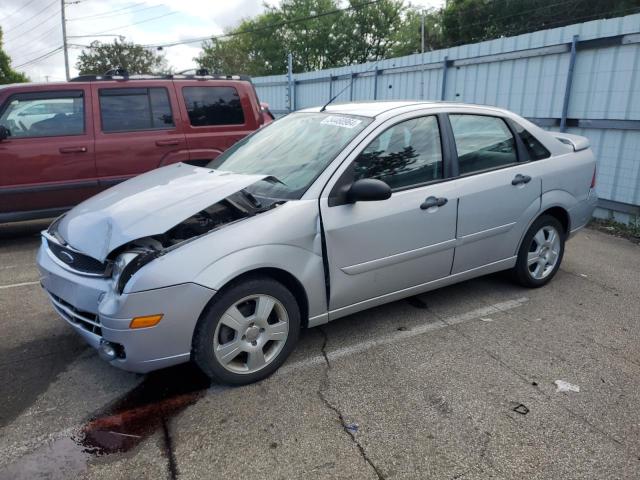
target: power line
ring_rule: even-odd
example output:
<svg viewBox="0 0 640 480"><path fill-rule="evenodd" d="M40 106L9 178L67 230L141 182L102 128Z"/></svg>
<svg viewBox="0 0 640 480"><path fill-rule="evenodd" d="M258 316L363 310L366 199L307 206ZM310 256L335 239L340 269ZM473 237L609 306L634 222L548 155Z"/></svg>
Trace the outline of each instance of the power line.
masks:
<svg viewBox="0 0 640 480"><path fill-rule="evenodd" d="M49 52L38 57L28 61L24 63L13 67L15 69L16 69L36 63L49 57L62 50L64 48L61 46L53 50L49 51Z"/></svg>
<svg viewBox="0 0 640 480"><path fill-rule="evenodd" d="M111 14L139 6L144 4L147 2L139 2L117 9L113 10L109 12L104 12L90 15L76 18L75 20L98 17L104 15L111 13Z"/></svg>
<svg viewBox="0 0 640 480"><path fill-rule="evenodd" d="M52 27L34 38L30 39L28 44L25 43L22 45L10 50L12 50L12 56L17 52L33 46L33 44L39 41L47 36L55 30L59 30L60 26L56 24Z"/></svg>
<svg viewBox="0 0 640 480"><path fill-rule="evenodd" d="M14 33L14 35L9 38L5 39L6 43L14 43L19 40L22 44L24 41L26 36L28 36L31 32L35 31L40 28L45 26L46 24L52 20L58 20L60 11L56 11L53 15L46 19L42 21L28 30L23 32L18 32Z"/></svg>
<svg viewBox="0 0 640 480"><path fill-rule="evenodd" d="M17 25L13 26L12 28L8 29L4 32L6 34L16 29L32 20L40 15L50 8L52 6L58 3L58 0L53 0L53 1L49 3L49 4L27 19Z"/></svg>
<svg viewBox="0 0 640 480"><path fill-rule="evenodd" d="M180 13L180 12L175 11L171 12L155 17L151 18L125 25L122 25L117 27L113 27L107 30L102 31L91 34L82 35L79 37L86 37L97 36L111 31L116 30L122 29L141 24L157 20L166 17ZM113 35L118 35L117 33Z"/></svg>
<svg viewBox="0 0 640 480"><path fill-rule="evenodd" d="M353 5L342 9L338 9L313 15L275 23L254 29L238 31L216 36L201 37L174 42L169 43L144 45L146 48L169 47L185 44L201 42L207 40L213 40L225 38L262 31L305 21L323 17L351 10L356 10L379 2L381 0L372 0L357 5Z"/></svg>
<svg viewBox="0 0 640 480"><path fill-rule="evenodd" d="M67 21L74 21L87 19L92 18L103 18L120 16L134 13L138 13L144 11L158 8L164 5L154 5L141 8L137 9L133 9L134 6L128 7L127 11L130 7L132 10L119 13L113 13L124 9L119 9L113 12L91 15L81 17L71 18ZM133 5L143 5L144 3L143 1L142 3Z"/></svg>
<svg viewBox="0 0 640 480"><path fill-rule="evenodd" d="M28 2L12 12L12 13L6 15L1 18L0 20L3 21L8 18L18 13L28 6L32 4L35 0L30 0Z"/></svg>

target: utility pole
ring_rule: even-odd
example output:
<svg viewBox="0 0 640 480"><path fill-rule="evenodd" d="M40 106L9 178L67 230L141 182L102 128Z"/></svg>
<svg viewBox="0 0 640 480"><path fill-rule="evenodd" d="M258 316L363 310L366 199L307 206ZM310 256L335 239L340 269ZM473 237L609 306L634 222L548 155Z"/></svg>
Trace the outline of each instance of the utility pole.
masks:
<svg viewBox="0 0 640 480"><path fill-rule="evenodd" d="M62 26L63 48L64 56L65 70L66 80L69 81L70 79L69 63L68 54L68 49L66 29L65 4L65 0L61 0L61 18Z"/></svg>
<svg viewBox="0 0 640 480"><path fill-rule="evenodd" d="M293 76L293 60L292 53L288 53L287 60L287 88L288 104L288 108L289 112L293 111L295 108L294 100L295 90Z"/></svg>
<svg viewBox="0 0 640 480"><path fill-rule="evenodd" d="M421 73L421 84L420 99L424 101L424 64L425 42L425 15L423 10L421 14Z"/></svg>

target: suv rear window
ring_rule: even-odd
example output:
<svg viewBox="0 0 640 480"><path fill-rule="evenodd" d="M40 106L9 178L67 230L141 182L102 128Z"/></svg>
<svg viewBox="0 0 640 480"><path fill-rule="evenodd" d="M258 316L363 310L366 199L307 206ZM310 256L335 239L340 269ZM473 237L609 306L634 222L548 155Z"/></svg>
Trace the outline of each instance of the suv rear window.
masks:
<svg viewBox="0 0 640 480"><path fill-rule="evenodd" d="M244 115L239 95L236 89L232 87L184 87L182 90L191 126L229 125L240 125L245 123Z"/></svg>
<svg viewBox="0 0 640 480"><path fill-rule="evenodd" d="M99 89L99 96L102 125L102 131L107 133L171 128L174 124L167 89L160 87L155 88L135 88Z"/></svg>
<svg viewBox="0 0 640 480"><path fill-rule="evenodd" d="M13 138L45 137L54 136L82 135L84 131L84 106L83 91L63 91L17 94L10 97L0 116L0 124L9 130Z"/></svg>

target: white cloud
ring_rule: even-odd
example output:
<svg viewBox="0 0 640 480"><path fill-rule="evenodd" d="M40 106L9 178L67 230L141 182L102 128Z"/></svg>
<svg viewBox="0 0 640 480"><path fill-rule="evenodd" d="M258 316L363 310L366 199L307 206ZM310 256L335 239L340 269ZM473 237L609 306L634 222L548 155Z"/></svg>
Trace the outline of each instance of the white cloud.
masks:
<svg viewBox="0 0 640 480"><path fill-rule="evenodd" d="M85 0L66 6L67 36L72 37L101 32L114 33L125 36L129 40L146 45L168 43L219 34L227 28L237 25L242 19L254 16L264 10L262 0ZM12 59L13 64L35 81L64 80L64 68L63 55L61 51L44 60L18 67L61 46L62 39L59 3L55 0L35 0L28 4L26 0L0 0L0 25L5 33L5 49ZM178 71L194 67L193 58L198 55L201 48L199 43L168 47L163 51L170 64ZM110 41L111 37L85 37L81 38L68 38L71 45L86 45L95 39ZM69 49L69 60L72 76L78 74L74 67L81 48L74 47ZM429 7L442 5L443 0L411 0L412 5ZM281 0L268 0L268 5L276 5Z"/></svg>

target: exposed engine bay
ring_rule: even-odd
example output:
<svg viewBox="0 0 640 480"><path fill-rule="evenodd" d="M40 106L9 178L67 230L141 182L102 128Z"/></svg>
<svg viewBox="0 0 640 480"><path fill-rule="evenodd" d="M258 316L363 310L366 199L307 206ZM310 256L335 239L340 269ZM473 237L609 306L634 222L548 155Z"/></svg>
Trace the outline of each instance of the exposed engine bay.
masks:
<svg viewBox="0 0 640 480"><path fill-rule="evenodd" d="M138 239L124 245L111 254L116 255L121 252L136 249L159 251L168 249L187 240L193 239L212 231L222 226L263 212L275 207L284 202L269 200L259 200L246 190L241 190L216 203L181 222L163 234Z"/></svg>

